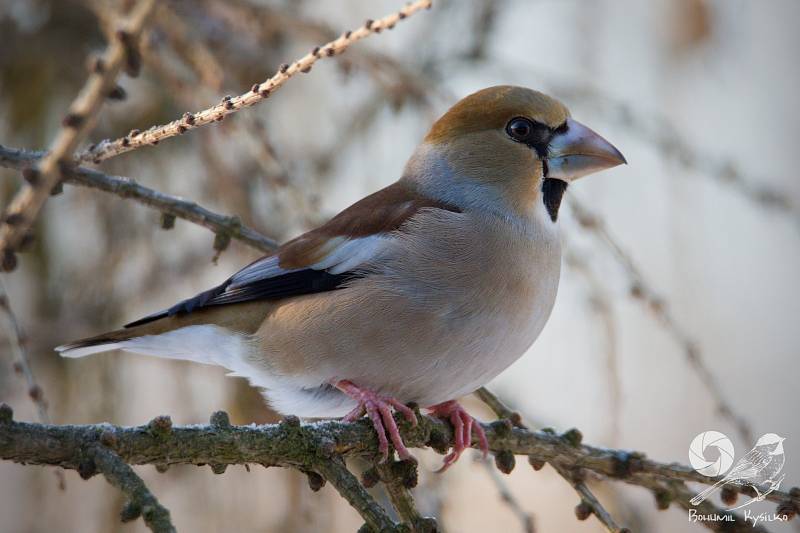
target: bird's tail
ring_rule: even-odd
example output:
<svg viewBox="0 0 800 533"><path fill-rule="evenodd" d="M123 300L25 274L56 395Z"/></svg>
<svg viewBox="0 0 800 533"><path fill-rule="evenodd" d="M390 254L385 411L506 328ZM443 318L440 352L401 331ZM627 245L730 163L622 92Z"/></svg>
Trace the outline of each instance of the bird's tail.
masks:
<svg viewBox="0 0 800 533"><path fill-rule="evenodd" d="M729 481L728 479L722 479L713 485L709 487L703 491L694 496L689 502L693 505L698 505L704 501L720 487Z"/></svg>
<svg viewBox="0 0 800 533"><path fill-rule="evenodd" d="M125 343L141 335L134 327L129 329L122 329L96 336L71 342L63 345L58 346L54 349L63 357L78 358L125 347Z"/></svg>
<svg viewBox="0 0 800 533"><path fill-rule="evenodd" d="M230 306L207 308L190 313L168 316L144 322L138 321L125 328L65 344L54 348L62 357L77 358L118 349L140 354L172 359L181 359L231 368L229 359L245 348L246 336L254 332L263 321L270 309L270 305L265 302L250 302L236 305L236 310Z"/></svg>

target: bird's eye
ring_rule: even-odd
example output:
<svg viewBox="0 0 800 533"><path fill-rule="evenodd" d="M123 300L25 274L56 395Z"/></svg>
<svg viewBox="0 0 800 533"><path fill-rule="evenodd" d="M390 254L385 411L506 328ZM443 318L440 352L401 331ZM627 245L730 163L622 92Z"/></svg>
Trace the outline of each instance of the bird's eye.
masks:
<svg viewBox="0 0 800 533"><path fill-rule="evenodd" d="M524 142L529 138L534 128L533 122L525 118L515 118L509 122L506 129L508 134L515 140Z"/></svg>

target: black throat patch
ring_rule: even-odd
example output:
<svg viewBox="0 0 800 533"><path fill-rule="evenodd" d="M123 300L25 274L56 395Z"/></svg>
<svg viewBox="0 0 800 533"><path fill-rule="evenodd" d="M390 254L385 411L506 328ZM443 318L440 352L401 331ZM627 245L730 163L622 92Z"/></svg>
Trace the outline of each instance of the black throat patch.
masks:
<svg viewBox="0 0 800 533"><path fill-rule="evenodd" d="M545 206L552 221L556 222L563 196L569 183L561 180L550 178L545 178L542 186L543 200Z"/></svg>

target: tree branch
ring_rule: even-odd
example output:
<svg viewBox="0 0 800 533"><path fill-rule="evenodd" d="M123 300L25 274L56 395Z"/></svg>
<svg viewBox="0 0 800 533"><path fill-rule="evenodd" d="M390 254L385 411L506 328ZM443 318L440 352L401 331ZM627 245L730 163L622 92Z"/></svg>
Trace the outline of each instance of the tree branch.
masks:
<svg viewBox="0 0 800 533"><path fill-rule="evenodd" d="M64 179L66 183L97 189L125 198L131 199L165 213L204 226L220 237L215 244L216 249L224 248L232 238L264 252L272 252L279 244L242 223L238 217L218 214L192 202L147 188L129 178L110 175L84 167L65 168ZM22 170L31 166L43 157L44 153L4 147L0 145L0 166Z"/></svg>
<svg viewBox="0 0 800 533"><path fill-rule="evenodd" d="M0 252L4 269L13 270L16 265L15 253L25 242L39 212L53 189L59 182L64 167L71 165L73 154L79 143L92 129L101 106L109 94L120 71L125 67L131 75L137 73L139 62L136 47L139 36L153 10L155 0L140 0L132 10L131 14L117 32L102 58L97 60L92 73L64 119L63 126L54 140L48 153L29 174L29 184L18 193L6 210L0 230Z"/></svg>
<svg viewBox="0 0 800 533"><path fill-rule="evenodd" d="M186 114L181 118L164 125L152 127L144 131L137 131L115 140L104 140L80 154L76 158L78 162L92 162L97 163L144 146L156 144L161 141L184 133L188 131L223 119L227 116L247 107L260 103L298 73L307 73L318 60L343 53L350 45L384 29L392 29L396 23L423 9L431 8L432 0L417 0L404 7L398 12L374 21L369 19L364 25L353 31L349 31L337 38L313 50L290 65L285 64L280 67L277 73L267 80L253 85L250 91L234 97L226 97L219 103L199 112Z"/></svg>
<svg viewBox="0 0 800 533"><path fill-rule="evenodd" d="M579 471L571 471L560 465L554 465L555 470L566 480L567 480L580 497L581 501L575 508L576 517L580 520L584 520L592 514L596 516L597 518L609 533L631 533L628 528L620 527L615 521L611 515L599 501L586 484Z"/></svg>
<svg viewBox="0 0 800 533"><path fill-rule="evenodd" d="M169 465L173 464L222 465L249 463L297 468L303 471L317 471L342 491L350 490L352 480L344 476L339 467L328 465L330 458L360 456L374 459L379 456L376 435L368 420L351 423L328 421L302 425L295 417L288 417L283 423L258 426L233 426L216 422L212 424L173 427L158 419L145 426L123 427L106 424L57 426L13 421L11 408L3 404L0 408L0 458L20 463L57 466L80 470L88 450L100 443L113 451L128 464ZM505 420L483 425L492 451L528 456L532 464L546 462L572 470L580 468L607 478L651 489L670 481L688 481L709 485L720 479L703 476L687 466L663 463L647 459L642 453L571 444L562 436L546 432L512 428ZM408 447L431 447L442 453L454 441L451 425L439 419L418 415L419 424L412 428L401 416L396 419ZM782 509L800 509L800 488L789 491L774 491L767 496L768 500L778 503ZM730 490L746 494L749 489L731 485ZM382 522L381 515L373 515L370 520ZM676 502L688 507L688 502L675 498ZM347 496L361 501L364 495Z"/></svg>
<svg viewBox="0 0 800 533"><path fill-rule="evenodd" d="M176 531L171 522L169 511L160 504L133 469L120 458L116 453L101 445L96 445L88 454L97 470L102 473L109 483L119 489L130 499L122 512L122 521L133 520L141 516L149 528L155 533L172 533Z"/></svg>
<svg viewBox="0 0 800 533"><path fill-rule="evenodd" d="M367 492L358 480L346 467L341 457L332 457L316 462L315 468L323 478L330 482L344 499L364 518L366 524L372 531L384 533L382 532L402 531L391 519L382 508Z"/></svg>
<svg viewBox="0 0 800 533"><path fill-rule="evenodd" d="M610 533L631 533L627 528L622 528L616 524L613 518L594 495L585 483L581 471L577 468L571 469L559 464L551 463L553 467L575 490L581 498L581 502L575 509L576 517L580 520L585 520L593 513ZM526 428L522 421L521 415L511 410L502 400L487 389L483 387L476 391L476 395L489 406L499 416L510 420L515 417L518 422L515 426L521 428ZM560 437L574 446L580 445L583 435L577 430L572 430Z"/></svg>
<svg viewBox="0 0 800 533"><path fill-rule="evenodd" d="M421 516L416 507L410 489L416 486L418 480L417 469L418 463L414 460L404 460L378 464L375 468L377 475L381 480L398 515L415 533L432 533L438 530L435 519Z"/></svg>
<svg viewBox="0 0 800 533"><path fill-rule="evenodd" d="M43 389L39 384L34 374L27 348L27 338L13 310L4 282L0 278L0 314L4 315L10 351L13 357L13 368L16 373L22 375L26 382L28 395L34 404L36 408L39 421L46 424L51 422L48 411L48 404ZM62 471L56 471L58 486L63 491L66 487L66 482Z"/></svg>
<svg viewBox="0 0 800 533"><path fill-rule="evenodd" d="M33 372L27 352L25 335L12 309L4 282L0 278L0 314L4 315L10 350L14 358L14 371L24 376L28 389L28 395L36 407L39 420L43 423L50 424L50 418L47 410L48 406L42 388L38 383Z"/></svg>

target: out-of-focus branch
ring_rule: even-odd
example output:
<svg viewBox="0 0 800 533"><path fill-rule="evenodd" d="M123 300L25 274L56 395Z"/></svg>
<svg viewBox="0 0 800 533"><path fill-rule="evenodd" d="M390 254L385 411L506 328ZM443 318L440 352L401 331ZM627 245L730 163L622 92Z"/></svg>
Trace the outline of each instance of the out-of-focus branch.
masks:
<svg viewBox="0 0 800 533"><path fill-rule="evenodd" d="M485 460L477 454L476 460L482 464L495 485L502 501L504 502L520 522L524 533L535 533L535 529L533 516L524 509L518 499L509 488L506 480L490 460Z"/></svg>
<svg viewBox="0 0 800 533"><path fill-rule="evenodd" d="M4 316L10 349L14 359L13 363L15 372L23 374L28 388L28 395L36 407L39 420L43 423L50 424L50 418L48 412L48 405L43 390L36 379L31 366L26 347L27 339L11 307L11 305L4 283L0 278L0 314Z"/></svg>
<svg viewBox="0 0 800 533"><path fill-rule="evenodd" d="M572 194L567 199L573 213L581 226L592 233L606 245L624 269L628 277L631 295L642 302L655 315L684 351L685 357L713 398L718 412L735 427L744 442L755 442L751 427L745 419L737 413L725 397L717 380L705 361L697 344L685 330L679 325L666 304L665 299L654 290L632 258L609 232L601 218L594 213Z"/></svg>
<svg viewBox="0 0 800 533"><path fill-rule="evenodd" d="M73 154L78 145L92 129L101 106L112 90L118 74L124 67L132 76L138 72L140 61L137 48L138 38L153 10L155 0L140 0L119 28L103 56L94 62L93 70L81 92L71 105L62 127L54 140L48 153L28 174L28 182L12 201L6 210L0 229L0 251L3 268L11 271L16 265L15 253L25 242L42 207L53 189L59 182L65 167L71 166Z"/></svg>
<svg viewBox="0 0 800 533"><path fill-rule="evenodd" d="M108 482L122 491L129 500L120 514L123 521L133 520L141 516L149 528L155 533L172 533L176 531L171 522L169 511L161 505L141 479L128 464L123 461L116 453L104 446L98 445L91 449L88 455L90 463L84 463L84 469L81 474L88 473L86 469L95 469L104 475Z"/></svg>
<svg viewBox="0 0 800 533"><path fill-rule="evenodd" d="M551 463L554 468L575 490L581 498L581 502L576 508L576 517L580 520L584 520L594 514L610 533L631 533L625 528L620 528L607 511L586 485L581 476L581 471L577 468L569 468L559 464ZM520 414L513 411L498 397L482 386L475 394L490 407L500 417L510 420L515 415L519 422L518 427L525 427ZM576 430L572 430L561 438L573 445L580 445L582 434Z"/></svg>
<svg viewBox="0 0 800 533"><path fill-rule="evenodd" d="M128 178L109 175L95 170L83 167L72 167L63 170L65 183L98 189L124 198L128 198L172 216L186 220L208 228L216 234L215 247L218 250L224 249L232 238L264 252L273 251L278 245L275 241L246 226L235 216L220 215L192 202L147 188ZM44 153L16 149L0 146L0 166L18 169L24 169L29 167L42 157Z"/></svg>
<svg viewBox="0 0 800 533"><path fill-rule="evenodd" d="M748 178L745 172L730 158L714 157L691 146L665 117L650 115L632 107L628 102L616 99L597 88L582 82L562 80L555 73L546 73L543 77L543 83L555 94L569 101L594 103L599 110L608 114L634 136L643 139L657 149L659 153L687 168L693 169L723 185L731 188L755 205L768 210L793 216L796 222L800 222L800 205L793 201L791 195L777 189L762 180Z"/></svg>
<svg viewBox="0 0 800 533"><path fill-rule="evenodd" d="M612 303L608 293L607 287L593 269L586 257L567 246L564 253L565 264L581 275L589 285L589 303L595 312L605 331L605 349L609 391L609 401L611 413L609 428L610 438L610 443L614 445L619 435L622 399L622 386L619 371L619 364L616 327Z"/></svg>
<svg viewBox="0 0 800 533"><path fill-rule="evenodd" d="M332 57L345 51L350 45L371 35L394 27L396 23L421 10L431 8L432 0L417 0L404 7L398 12L374 21L369 19L364 25L353 31L349 31L337 38L313 50L290 65L286 64L282 65L276 74L263 82L254 84L248 92L234 97L226 97L219 103L211 107L195 113L187 113L181 118L164 125L152 127L144 131L137 131L116 140L105 140L76 156L79 162L98 162L144 146L156 144L161 141L222 119L240 110L260 103L272 93L297 74L309 72L314 64L324 57Z"/></svg>
<svg viewBox="0 0 800 533"><path fill-rule="evenodd" d="M28 395L36 406L38 420L46 425L51 423L48 411L48 404L43 389L37 381L31 365L27 349L27 338L13 310L4 282L0 278L0 313L4 316L8 341L13 359L13 367L15 372L22 375L26 382ZM66 481L62 471L56 471L58 486L63 491L66 487Z"/></svg>
<svg viewBox="0 0 800 533"><path fill-rule="evenodd" d="M86 452L98 444L107 447L129 464L212 464L219 472L228 464L256 464L291 467L316 472L333 484L335 479L340 479L338 490L347 492L354 481L348 477L341 477L342 471L330 460L348 456L379 457L377 438L368 419L350 423L330 421L302 425L296 417L289 417L280 424L256 426L231 426L223 413L215 413L211 425L172 426L167 417L159 417L146 426L122 427L107 424L56 426L14 421L10 407L3 404L0 408L0 458L20 463L57 466L70 469L85 469ZM567 437L547 432L512 428L506 420L484 425L491 450L496 453L526 455L532 464L550 463L570 470L583 469L610 479L649 488L671 481L689 481L709 485L721 479L703 476L687 466L661 463L647 459L642 453L594 447L571 441ZM418 414L419 424L413 428L401 416L397 419L404 441L410 447L430 447L442 452L453 443L453 428L442 420ZM800 489L795 488L788 492L777 490L768 494L767 499L780 504L784 508L800 509ZM746 494L749 488L730 485L730 490ZM738 524L751 528L739 516L733 515ZM366 522L384 520L377 515ZM366 498L360 492L349 498Z"/></svg>

